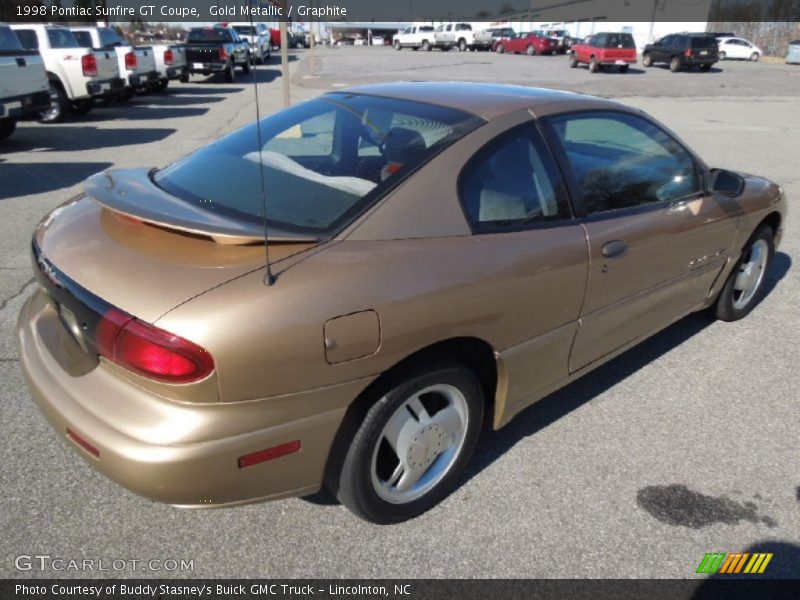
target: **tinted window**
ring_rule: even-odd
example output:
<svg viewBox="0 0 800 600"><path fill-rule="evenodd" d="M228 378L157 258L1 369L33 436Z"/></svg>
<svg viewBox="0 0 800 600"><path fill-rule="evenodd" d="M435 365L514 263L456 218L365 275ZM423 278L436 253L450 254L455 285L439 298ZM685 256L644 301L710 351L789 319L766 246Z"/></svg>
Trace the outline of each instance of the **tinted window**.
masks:
<svg viewBox="0 0 800 600"><path fill-rule="evenodd" d="M689 38L690 40L690 48L712 48L716 47L717 43L715 38L710 36L700 36L694 37L694 36Z"/></svg>
<svg viewBox="0 0 800 600"><path fill-rule="evenodd" d="M191 29L187 37L187 42L214 43L232 42L232 37L229 30L222 28Z"/></svg>
<svg viewBox="0 0 800 600"><path fill-rule="evenodd" d="M541 139L532 128L526 127L505 135L502 139L483 150L464 168L460 188L461 200L470 221L478 229L495 229L564 218L569 214L560 177L554 163Z"/></svg>
<svg viewBox="0 0 800 600"><path fill-rule="evenodd" d="M251 26L234 26L234 29L238 34L243 35L253 36L257 35L256 28Z"/></svg>
<svg viewBox="0 0 800 600"><path fill-rule="evenodd" d="M629 34L613 34L606 34L605 42L603 47L608 48L635 48L634 38Z"/></svg>
<svg viewBox="0 0 800 600"><path fill-rule="evenodd" d="M74 35L70 30L64 29L48 28L47 31L48 40L51 48L75 48L80 47Z"/></svg>
<svg viewBox="0 0 800 600"><path fill-rule="evenodd" d="M13 31L8 26L0 26L0 50L6 51L17 50L22 50L23 48Z"/></svg>
<svg viewBox="0 0 800 600"><path fill-rule="evenodd" d="M123 46L128 44L121 38L117 32L112 29L102 28L98 30L101 47Z"/></svg>
<svg viewBox="0 0 800 600"><path fill-rule="evenodd" d="M477 117L438 106L362 95L328 94L265 118L260 123L262 145L259 152L256 123L231 134L160 171L155 177L155 182L171 193L203 209L260 224L262 218L261 171L264 178L268 220L273 227L286 230L325 233L345 224L393 184L445 147L483 122Z"/></svg>
<svg viewBox="0 0 800 600"><path fill-rule="evenodd" d="M38 39L36 34L34 30L24 29L14 31L19 41L25 49L33 50L37 50L39 48Z"/></svg>
<svg viewBox="0 0 800 600"><path fill-rule="evenodd" d="M662 130L648 121L632 115L617 113L585 113L578 115L567 115L551 119L549 123L562 144L578 184L583 202L588 212L593 213L673 200L698 192L700 188L693 160L685 150Z"/></svg>
<svg viewBox="0 0 800 600"><path fill-rule="evenodd" d="M433 32L434 30L435 29L431 26L423 26L425 27L420 27L418 30L418 32Z"/></svg>
<svg viewBox="0 0 800 600"><path fill-rule="evenodd" d="M73 33L78 42L80 46L87 48L92 48L92 41L90 33L83 31L73 32Z"/></svg>

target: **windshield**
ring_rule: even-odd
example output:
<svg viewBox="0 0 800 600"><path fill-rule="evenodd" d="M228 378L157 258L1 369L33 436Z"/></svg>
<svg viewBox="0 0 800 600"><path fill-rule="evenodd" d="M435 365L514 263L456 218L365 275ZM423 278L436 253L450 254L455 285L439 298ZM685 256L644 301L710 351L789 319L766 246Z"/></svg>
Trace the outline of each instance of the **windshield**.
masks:
<svg viewBox="0 0 800 600"><path fill-rule="evenodd" d="M0 50L5 51L17 51L23 49L18 39L12 30L6 26L0 26Z"/></svg>
<svg viewBox="0 0 800 600"><path fill-rule="evenodd" d="M344 226L403 177L469 131L483 123L478 117L452 109L421 103L354 94L328 94L261 119L261 157L269 227L286 231L327 234ZM153 180L166 191L203 209L250 222L261 223L263 215L257 129L254 122L158 172Z"/></svg>
<svg viewBox="0 0 800 600"><path fill-rule="evenodd" d="M187 42L213 43L230 42L232 39L230 32L226 28L200 28L190 30L187 37Z"/></svg>

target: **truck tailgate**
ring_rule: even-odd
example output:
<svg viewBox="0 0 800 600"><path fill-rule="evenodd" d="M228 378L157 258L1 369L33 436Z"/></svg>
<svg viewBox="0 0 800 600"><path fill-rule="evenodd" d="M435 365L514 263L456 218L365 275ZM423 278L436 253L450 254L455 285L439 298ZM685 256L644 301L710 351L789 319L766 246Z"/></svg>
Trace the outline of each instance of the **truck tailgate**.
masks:
<svg viewBox="0 0 800 600"><path fill-rule="evenodd" d="M97 75L94 79L102 81L119 77L119 65L116 50L112 49L99 49L93 50L97 63Z"/></svg>
<svg viewBox="0 0 800 600"><path fill-rule="evenodd" d="M33 51L19 50L17 51L0 51L0 100L7 98L48 90L48 86L42 59L38 52Z"/></svg>
<svg viewBox="0 0 800 600"><path fill-rule="evenodd" d="M156 63L153 48L149 46L137 46L135 49L135 53L137 57L137 73L144 73L151 72L156 70Z"/></svg>
<svg viewBox="0 0 800 600"><path fill-rule="evenodd" d="M185 46L186 60L191 66L194 63L206 63L223 62L219 56L221 46L217 44L193 44Z"/></svg>

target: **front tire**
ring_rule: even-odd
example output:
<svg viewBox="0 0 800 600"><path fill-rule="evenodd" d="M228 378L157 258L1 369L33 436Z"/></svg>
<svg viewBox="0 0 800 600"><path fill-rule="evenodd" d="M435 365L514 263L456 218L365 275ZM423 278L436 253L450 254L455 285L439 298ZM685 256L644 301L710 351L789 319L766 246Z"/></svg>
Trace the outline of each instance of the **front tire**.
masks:
<svg viewBox="0 0 800 600"><path fill-rule="evenodd" d="M465 39L461 38L458 43L458 47L459 51L464 52L466 52L468 49L467 43Z"/></svg>
<svg viewBox="0 0 800 600"><path fill-rule="evenodd" d="M649 54L644 54L642 58L642 63L644 67L651 67L653 64L653 60L651 55Z"/></svg>
<svg viewBox="0 0 800 600"><path fill-rule="evenodd" d="M410 372L395 383L372 405L356 433L344 459L338 479L338 499L356 515L371 522L383 524L400 522L414 517L433 507L451 492L472 454L480 432L483 413L483 396L480 384L472 371L460 364L452 363Z"/></svg>
<svg viewBox="0 0 800 600"><path fill-rule="evenodd" d="M243 74L249 74L251 69L251 59L249 55L248 55L245 61L241 66Z"/></svg>
<svg viewBox="0 0 800 600"><path fill-rule="evenodd" d="M759 55L757 52L753 52L755 53L752 53L749 59L749 60L753 62L757 62L759 59Z"/></svg>
<svg viewBox="0 0 800 600"><path fill-rule="evenodd" d="M431 50L431 46L428 40L423 40L421 45L421 49L424 51L429 51Z"/></svg>
<svg viewBox="0 0 800 600"><path fill-rule="evenodd" d="M718 59L721 61L726 60L727 55L726 54L724 51L722 51L718 53Z"/></svg>
<svg viewBox="0 0 800 600"><path fill-rule="evenodd" d="M569 54L569 67L572 68L577 68L578 64L578 61L574 53Z"/></svg>
<svg viewBox="0 0 800 600"><path fill-rule="evenodd" d="M532 45L528 45L526 48L526 54L529 56L534 56L536 53L536 48Z"/></svg>
<svg viewBox="0 0 800 600"><path fill-rule="evenodd" d="M226 83L235 83L235 70L233 62L230 62L223 76Z"/></svg>
<svg viewBox="0 0 800 600"><path fill-rule="evenodd" d="M395 41L393 45L395 50L398 51L399 51L403 48L402 47L399 41Z"/></svg>
<svg viewBox="0 0 800 600"><path fill-rule="evenodd" d="M739 260L729 276L714 305L714 313L717 318L724 321L735 321L747 316L764 297L766 288L766 276L774 255L774 235L770 226L762 225L753 235L748 242Z"/></svg>
<svg viewBox="0 0 800 600"><path fill-rule="evenodd" d="M503 54L505 51L504 45L503 44L499 44L496 48L496 52L499 54Z"/></svg>

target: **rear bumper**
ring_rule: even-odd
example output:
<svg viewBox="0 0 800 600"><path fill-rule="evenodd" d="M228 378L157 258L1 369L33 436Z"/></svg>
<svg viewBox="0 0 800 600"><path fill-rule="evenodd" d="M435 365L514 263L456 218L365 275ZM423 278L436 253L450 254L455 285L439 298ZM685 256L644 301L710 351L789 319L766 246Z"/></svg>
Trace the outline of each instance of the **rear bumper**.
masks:
<svg viewBox="0 0 800 600"><path fill-rule="evenodd" d="M682 57L682 64L685 66L692 66L709 65L718 62L718 56L693 57Z"/></svg>
<svg viewBox="0 0 800 600"><path fill-rule="evenodd" d="M124 487L154 500L187 507L209 507L312 493L320 488L329 451L348 404L369 383L363 380L292 395L237 403L194 404L167 400L119 376L104 362L93 368L81 368L77 346L62 325L47 295L40 289L26 302L19 317L17 334L21 365L33 398L52 426L87 462ZM239 457L300 439L301 451L248 467L239 469ZM97 457L67 434L68 430L97 450ZM301 418L288 413L287 406L306 412ZM319 409L309 415L309 406Z"/></svg>
<svg viewBox="0 0 800 600"><path fill-rule="evenodd" d="M603 59L598 61L598 64L605 65L629 65L636 64L638 58L634 57L623 58Z"/></svg>
<svg viewBox="0 0 800 600"><path fill-rule="evenodd" d="M188 73L188 65L183 65L181 66L173 66L167 67L166 72L166 78L170 80L174 80L178 79L184 75Z"/></svg>
<svg viewBox="0 0 800 600"><path fill-rule="evenodd" d="M110 79L91 81L86 84L86 88L89 95L96 97L100 97L110 95L122 91L125 86L125 80L119 77L115 77Z"/></svg>
<svg viewBox="0 0 800 600"><path fill-rule="evenodd" d="M206 74L217 73L226 71L228 68L228 63L215 63L190 63L187 68L189 73L196 74Z"/></svg>
<svg viewBox="0 0 800 600"><path fill-rule="evenodd" d="M160 77L158 71L149 71L149 72L133 74L129 75L128 80L129 85L133 87L137 87L157 82Z"/></svg>
<svg viewBox="0 0 800 600"><path fill-rule="evenodd" d="M16 120L37 116L43 111L48 109L50 105L50 98L49 91L44 91L36 92L17 96L4 98L0 100L0 118L10 118Z"/></svg>

